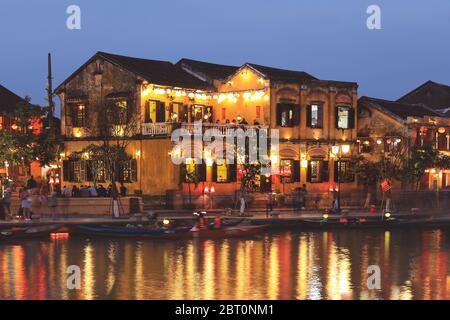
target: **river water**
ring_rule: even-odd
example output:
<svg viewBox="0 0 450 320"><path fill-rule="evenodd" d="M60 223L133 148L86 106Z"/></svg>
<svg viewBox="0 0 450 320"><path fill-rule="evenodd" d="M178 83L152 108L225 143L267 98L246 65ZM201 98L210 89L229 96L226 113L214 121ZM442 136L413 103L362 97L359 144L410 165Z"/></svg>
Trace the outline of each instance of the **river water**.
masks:
<svg viewBox="0 0 450 320"><path fill-rule="evenodd" d="M436 230L347 230L327 232L291 232L269 233L256 237L241 239L177 241L148 241L75 237L61 237L45 240L31 240L18 243L0 244L0 299L269 299L450 299L450 229ZM79 266L81 273L79 290L69 290L67 286L67 268L72 265ZM368 268L377 264L380 268L381 289L367 288Z"/></svg>

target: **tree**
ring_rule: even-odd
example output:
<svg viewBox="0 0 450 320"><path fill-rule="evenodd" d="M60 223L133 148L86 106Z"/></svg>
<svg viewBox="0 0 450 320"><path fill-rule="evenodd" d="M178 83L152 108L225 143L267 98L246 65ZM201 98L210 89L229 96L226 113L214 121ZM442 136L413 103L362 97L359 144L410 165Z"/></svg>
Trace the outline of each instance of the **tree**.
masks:
<svg viewBox="0 0 450 320"><path fill-rule="evenodd" d="M2 147L2 151L0 155L0 159L2 162L6 162L13 166L20 165L24 167L25 176L29 176L31 163L41 154L38 151L40 139L40 134L37 129L45 112L40 107L30 104L30 98L26 97L23 101L19 103L10 116L12 124L10 130L0 130L0 146Z"/></svg>
<svg viewBox="0 0 450 320"><path fill-rule="evenodd" d="M135 105L132 101L116 100L107 100L106 102L92 106L88 115L88 121L91 125L86 129L89 135L99 141L97 144L93 144L80 152L88 152L89 158L95 161L99 161L104 169L106 178L111 182L112 188L112 199L118 199L118 189L116 183L121 182L120 169L125 163L131 159L126 150L135 135L139 133L138 129L139 119L139 112L136 110Z"/></svg>
<svg viewBox="0 0 450 320"><path fill-rule="evenodd" d="M402 177L405 182L410 183L418 190L420 181L420 180L425 173L425 170L435 166L439 163L439 159L440 155L438 150L436 150L432 144L428 144L424 146L415 146L411 148L410 154L406 161L402 171Z"/></svg>

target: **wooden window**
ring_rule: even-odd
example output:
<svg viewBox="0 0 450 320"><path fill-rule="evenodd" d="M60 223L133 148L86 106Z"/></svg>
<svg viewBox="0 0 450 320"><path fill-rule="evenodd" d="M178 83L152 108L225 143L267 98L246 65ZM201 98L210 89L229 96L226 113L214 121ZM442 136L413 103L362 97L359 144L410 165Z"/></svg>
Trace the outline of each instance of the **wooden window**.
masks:
<svg viewBox="0 0 450 320"><path fill-rule="evenodd" d="M335 120L335 127L338 129L353 129L355 120L354 113L354 108L347 106L338 106L336 107Z"/></svg>
<svg viewBox="0 0 450 320"><path fill-rule="evenodd" d="M315 159L308 161L308 164L307 181L311 183L318 183L325 182L329 181L329 163L330 162L319 159Z"/></svg>
<svg viewBox="0 0 450 320"><path fill-rule="evenodd" d="M86 105L84 104L73 104L69 106L71 116L72 126L82 128L80 127L85 127L86 123Z"/></svg>
<svg viewBox="0 0 450 320"><path fill-rule="evenodd" d="M145 122L148 123L161 123L166 122L166 118L165 103L157 100L149 100L147 103L145 113Z"/></svg>
<svg viewBox="0 0 450 320"><path fill-rule="evenodd" d="M116 125L126 125L128 121L129 110L128 109L128 102L125 100L120 100L115 103L116 105L118 114L117 121Z"/></svg>
<svg viewBox="0 0 450 320"><path fill-rule="evenodd" d="M298 104L286 103L281 103L277 104L277 125L283 127L292 127L296 125L299 125L299 118L300 120L299 113L300 113L299 106Z"/></svg>
<svg viewBox="0 0 450 320"><path fill-rule="evenodd" d="M223 183L229 182L229 168L225 160L217 160L217 162L213 164L213 180L214 182Z"/></svg>
<svg viewBox="0 0 450 320"><path fill-rule="evenodd" d="M137 180L137 163L136 159L131 159L127 161L124 161L119 167L119 173L118 177L120 182L129 182L127 183L136 182Z"/></svg>
<svg viewBox="0 0 450 320"><path fill-rule="evenodd" d="M284 183L290 183L294 182L294 167L293 169L294 164L294 160L286 159L282 159L280 162L280 173L281 181Z"/></svg>
<svg viewBox="0 0 450 320"><path fill-rule="evenodd" d="M310 105L309 105L307 109L307 127L314 128L322 128L323 126L323 105L321 104L315 103Z"/></svg>
<svg viewBox="0 0 450 320"><path fill-rule="evenodd" d="M338 182L340 179L340 182L345 183L353 182L354 180L354 175L352 171L350 169L350 162L345 160L340 160L342 161L335 161L334 166L334 182Z"/></svg>

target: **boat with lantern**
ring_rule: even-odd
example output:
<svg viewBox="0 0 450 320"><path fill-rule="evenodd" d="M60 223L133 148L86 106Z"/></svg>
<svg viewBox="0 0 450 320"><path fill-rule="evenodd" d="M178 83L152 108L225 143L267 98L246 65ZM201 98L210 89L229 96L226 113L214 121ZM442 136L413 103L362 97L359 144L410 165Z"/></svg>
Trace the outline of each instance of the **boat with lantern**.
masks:
<svg viewBox="0 0 450 320"><path fill-rule="evenodd" d="M15 227L8 229L4 230L0 230L0 241L5 241L12 240L33 238L48 237L53 233L57 233L65 227L63 226L54 224L52 225L45 225L25 227Z"/></svg>

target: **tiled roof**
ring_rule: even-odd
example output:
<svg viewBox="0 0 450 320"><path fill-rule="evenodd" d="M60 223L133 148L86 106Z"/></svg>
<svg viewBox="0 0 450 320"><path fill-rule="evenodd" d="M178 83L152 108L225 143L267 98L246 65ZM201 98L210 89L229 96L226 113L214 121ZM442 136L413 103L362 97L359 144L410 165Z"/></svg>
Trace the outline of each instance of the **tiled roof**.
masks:
<svg viewBox="0 0 450 320"><path fill-rule="evenodd" d="M70 80L96 58L100 57L111 63L129 71L143 78L149 82L154 84L195 89L204 89L209 88L209 84L191 75L172 63L167 61L151 60L112 54L104 52L98 52L65 80L54 90L58 92L63 85Z"/></svg>
<svg viewBox="0 0 450 320"><path fill-rule="evenodd" d="M211 80L223 80L227 78L237 71L240 67L228 65L217 64L211 63L195 60L183 58L175 64L188 72L193 72L201 76L205 76Z"/></svg>
<svg viewBox="0 0 450 320"><path fill-rule="evenodd" d="M364 96L359 99L358 103L361 105L369 105L375 107L380 110L400 118L406 120L408 116L415 117L422 117L426 116L437 117L442 117L443 115L424 105L418 104L410 104L393 101L374 98Z"/></svg>
<svg viewBox="0 0 450 320"><path fill-rule="evenodd" d="M1 85L0 86L0 113L9 113L13 111L17 105L19 103L25 100Z"/></svg>
<svg viewBox="0 0 450 320"><path fill-rule="evenodd" d="M303 71L297 71L275 68L251 63L247 63L247 65L263 74L267 77L272 80L278 81L295 82L303 82L309 80L319 80L311 75Z"/></svg>
<svg viewBox="0 0 450 320"><path fill-rule="evenodd" d="M436 110L450 108L450 86L443 84L437 83L432 81L428 81L423 84L405 95L397 100L398 102L419 104L420 103L425 105Z"/></svg>

